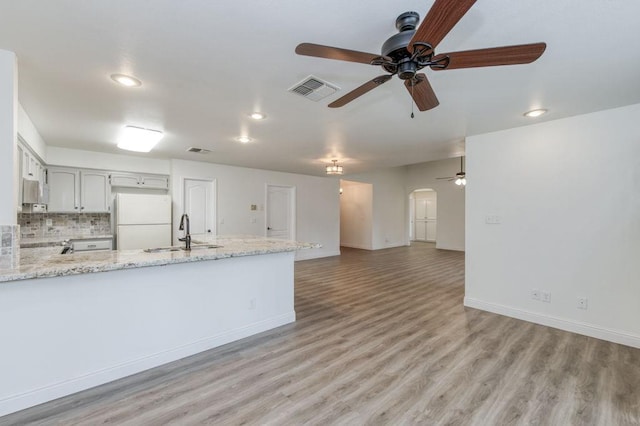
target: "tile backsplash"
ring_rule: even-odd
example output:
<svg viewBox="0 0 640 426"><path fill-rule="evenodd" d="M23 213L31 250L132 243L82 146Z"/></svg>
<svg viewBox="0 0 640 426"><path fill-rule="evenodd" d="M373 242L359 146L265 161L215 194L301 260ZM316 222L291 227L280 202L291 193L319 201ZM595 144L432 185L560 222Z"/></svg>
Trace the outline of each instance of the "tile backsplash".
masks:
<svg viewBox="0 0 640 426"><path fill-rule="evenodd" d="M29 213L31 214L20 213L18 216L18 222L20 226L20 235L21 239L37 238L44 238L62 236L64 237L72 235L77 236L87 236L111 234L110 213L71 213L67 214L57 213ZM47 220L50 220L51 225L47 225Z"/></svg>
<svg viewBox="0 0 640 426"><path fill-rule="evenodd" d="M19 244L18 242L19 226L15 225L0 225L0 269L5 268L13 268L19 255Z"/></svg>

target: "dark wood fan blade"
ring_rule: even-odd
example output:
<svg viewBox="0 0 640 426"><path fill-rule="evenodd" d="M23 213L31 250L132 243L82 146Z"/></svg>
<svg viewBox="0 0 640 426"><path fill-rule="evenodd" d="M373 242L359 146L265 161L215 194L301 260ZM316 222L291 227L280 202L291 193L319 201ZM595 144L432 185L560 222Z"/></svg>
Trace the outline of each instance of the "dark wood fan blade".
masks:
<svg viewBox="0 0 640 426"><path fill-rule="evenodd" d="M333 102L328 105L331 108L336 108L341 107L345 105L355 99L377 87L391 79L392 75L382 75L371 80L362 85L355 89Z"/></svg>
<svg viewBox="0 0 640 426"><path fill-rule="evenodd" d="M310 56L338 60L348 61L367 64L371 64L372 60L380 57L380 55L333 47L308 43L301 43L296 47L295 52L300 55Z"/></svg>
<svg viewBox="0 0 640 426"><path fill-rule="evenodd" d="M449 56L449 64L444 68L432 67L433 70L467 68L505 65L522 64L530 63L538 59L546 49L546 43L541 43L507 46L439 54L434 57L434 62Z"/></svg>
<svg viewBox="0 0 640 426"><path fill-rule="evenodd" d="M407 47L410 52L413 52L413 45L417 42L428 43L434 49L474 4L477 0L436 0L421 24L416 31Z"/></svg>
<svg viewBox="0 0 640 426"><path fill-rule="evenodd" d="M433 108L439 105L439 102L425 74L419 72L413 79L405 80L405 85L419 109L421 111L425 111Z"/></svg>

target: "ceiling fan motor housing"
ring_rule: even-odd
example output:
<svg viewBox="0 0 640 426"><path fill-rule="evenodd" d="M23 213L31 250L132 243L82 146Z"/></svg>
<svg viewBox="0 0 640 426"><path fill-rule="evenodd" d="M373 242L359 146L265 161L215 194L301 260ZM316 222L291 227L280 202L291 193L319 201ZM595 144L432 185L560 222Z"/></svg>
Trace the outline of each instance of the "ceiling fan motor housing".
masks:
<svg viewBox="0 0 640 426"><path fill-rule="evenodd" d="M392 36L383 43L381 50L382 56L391 58L395 64L383 64L382 67L388 72L393 73L397 72L399 78L405 80L413 78L419 68L417 63L411 59L411 55L407 49L407 46L415 33L415 29L420 19L418 12L409 11L399 15L396 21L396 27L400 32Z"/></svg>

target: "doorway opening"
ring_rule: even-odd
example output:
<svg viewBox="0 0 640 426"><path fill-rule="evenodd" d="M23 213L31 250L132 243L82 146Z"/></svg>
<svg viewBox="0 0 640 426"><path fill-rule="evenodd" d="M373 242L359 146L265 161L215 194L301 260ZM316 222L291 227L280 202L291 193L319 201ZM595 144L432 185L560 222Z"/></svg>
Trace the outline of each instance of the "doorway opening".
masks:
<svg viewBox="0 0 640 426"><path fill-rule="evenodd" d="M410 241L432 242L436 242L437 234L437 192L430 188L415 189L410 195Z"/></svg>
<svg viewBox="0 0 640 426"><path fill-rule="evenodd" d="M266 236L271 238L295 240L296 214L295 187L291 186L283 186L266 184L266 221Z"/></svg>
<svg viewBox="0 0 640 426"><path fill-rule="evenodd" d="M340 187L341 192L340 199L340 246L371 250L373 249L373 185L368 183L364 183L352 181L340 180Z"/></svg>

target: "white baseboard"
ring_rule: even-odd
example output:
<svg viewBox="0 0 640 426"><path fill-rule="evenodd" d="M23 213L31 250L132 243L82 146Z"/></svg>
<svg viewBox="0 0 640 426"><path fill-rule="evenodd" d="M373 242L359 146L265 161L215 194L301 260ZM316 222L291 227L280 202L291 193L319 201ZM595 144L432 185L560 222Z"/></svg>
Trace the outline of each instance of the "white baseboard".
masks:
<svg viewBox="0 0 640 426"><path fill-rule="evenodd" d="M306 260L335 256L340 256L340 250L329 250L325 251L314 249L306 249L304 250L297 250L295 257L295 261Z"/></svg>
<svg viewBox="0 0 640 426"><path fill-rule="evenodd" d="M290 323L295 322L295 311L287 313L254 323L168 350L130 361L81 376L59 382L54 384L0 400L0 416L8 414L65 396L100 385L177 360L244 338Z"/></svg>
<svg viewBox="0 0 640 426"><path fill-rule="evenodd" d="M340 246L351 248L367 250L373 250L372 246L367 246L356 244L343 243L341 242Z"/></svg>
<svg viewBox="0 0 640 426"><path fill-rule="evenodd" d="M438 245L436 242L436 249L448 250L455 251L460 251L464 252L466 248L462 247L456 246Z"/></svg>
<svg viewBox="0 0 640 426"><path fill-rule="evenodd" d="M518 319L567 331L636 348L640 348L640 336L617 330L610 329L578 321L546 315L516 308L484 301L472 298L464 297L464 304L465 306L482 310Z"/></svg>

